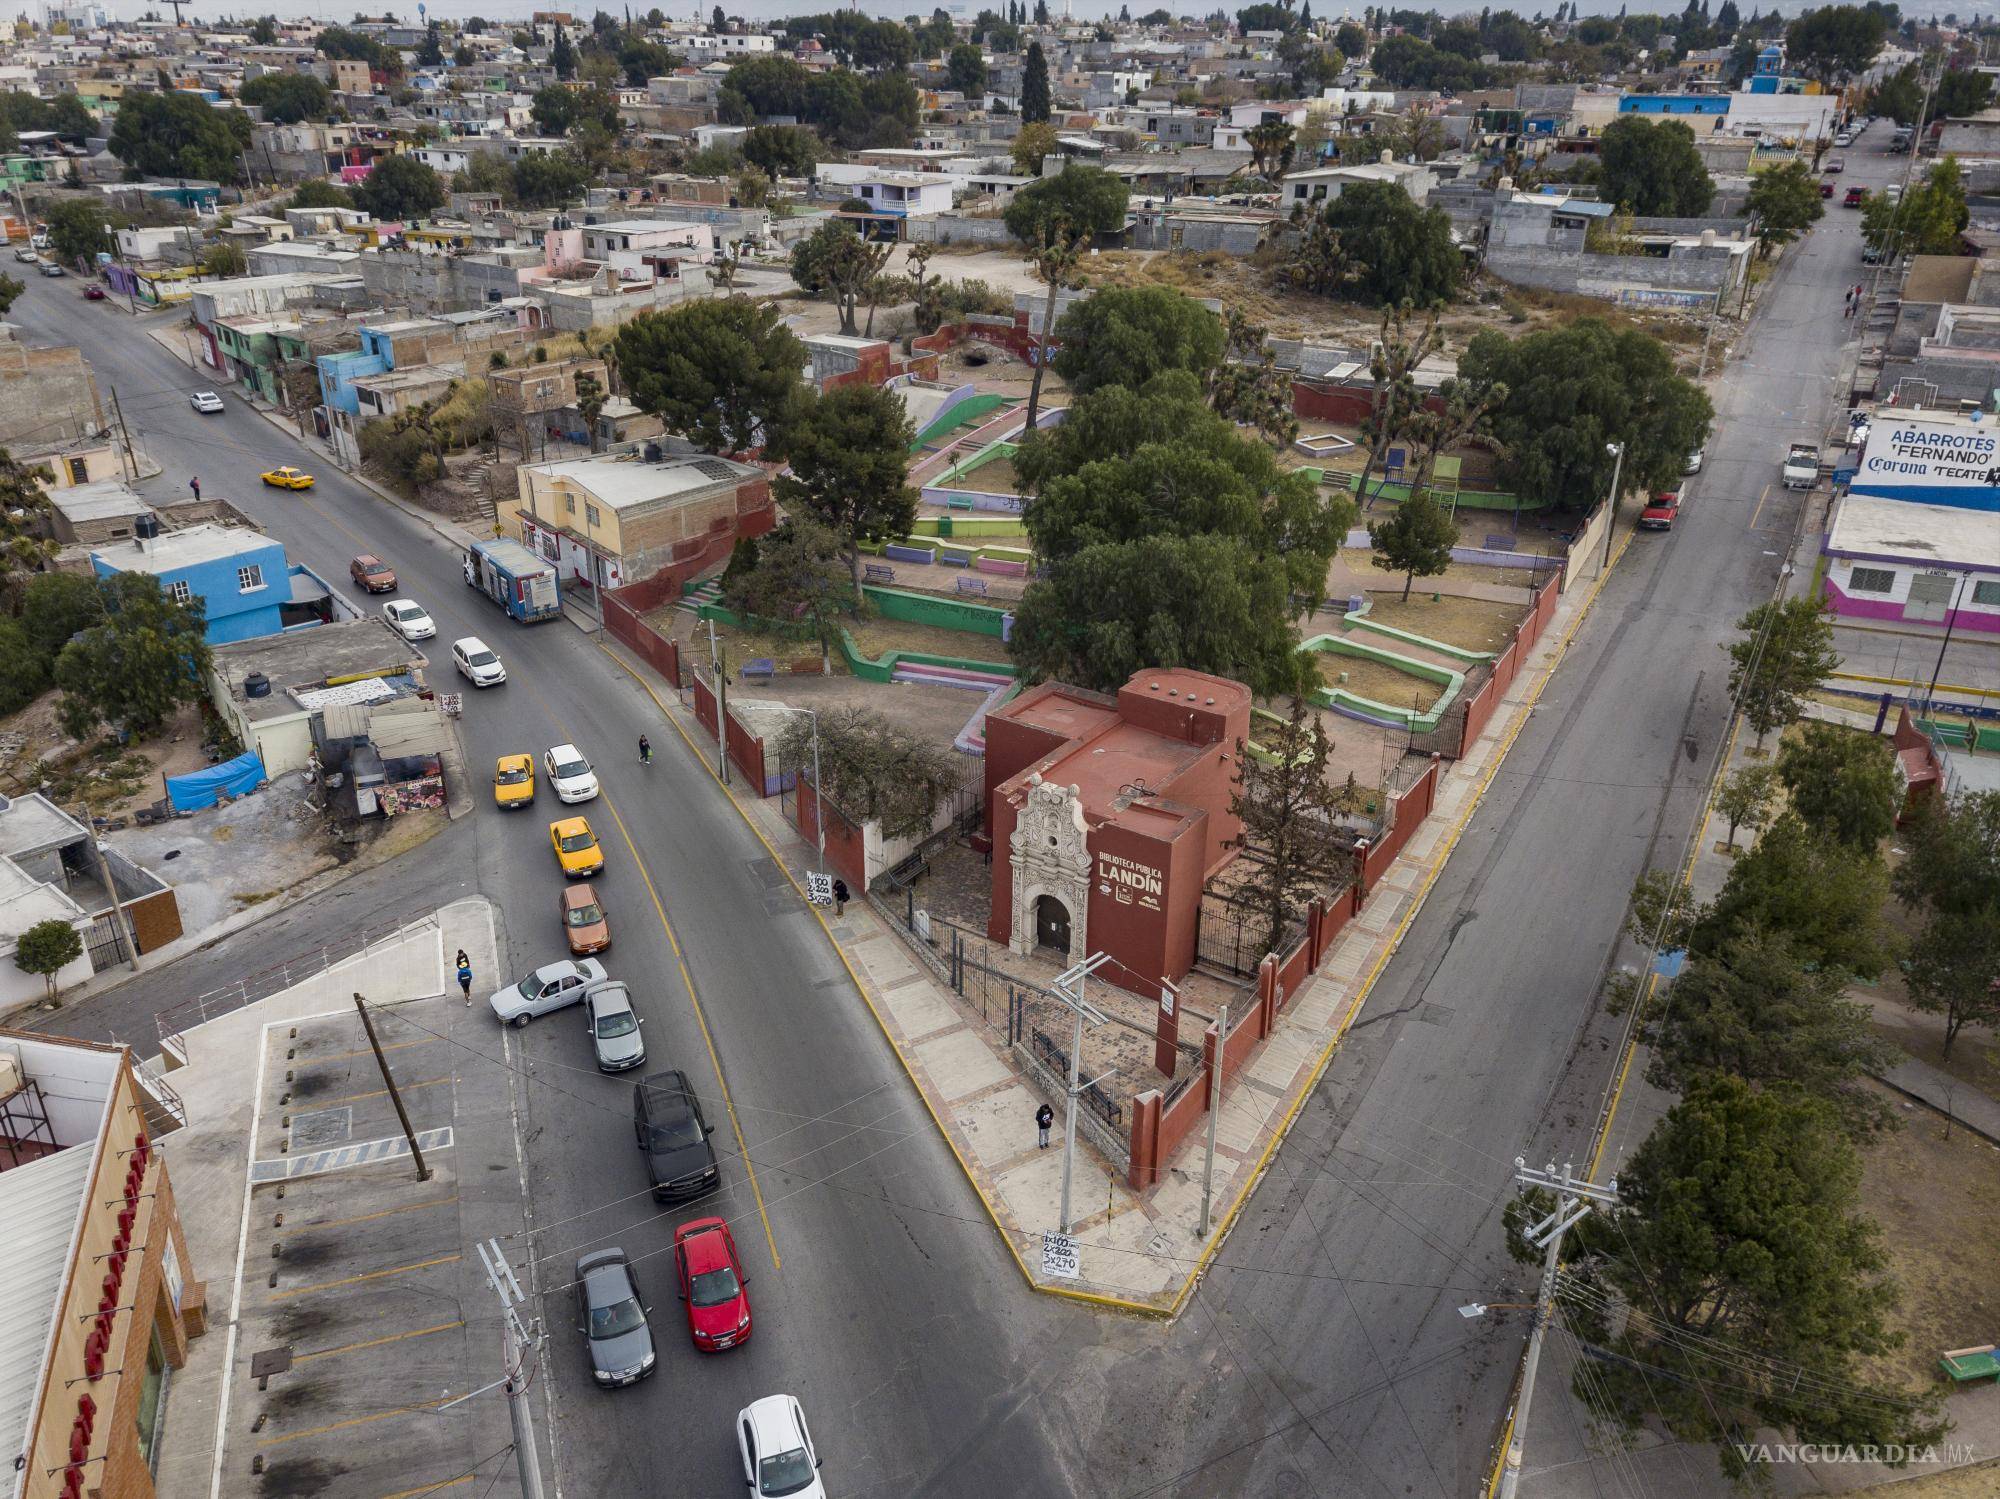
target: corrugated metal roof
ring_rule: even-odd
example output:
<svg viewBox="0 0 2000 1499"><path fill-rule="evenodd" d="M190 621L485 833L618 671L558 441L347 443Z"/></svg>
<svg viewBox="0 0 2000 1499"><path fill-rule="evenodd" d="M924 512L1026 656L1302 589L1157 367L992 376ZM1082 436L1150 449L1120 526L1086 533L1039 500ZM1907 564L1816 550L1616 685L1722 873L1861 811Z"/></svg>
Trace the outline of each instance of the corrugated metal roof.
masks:
<svg viewBox="0 0 2000 1499"><path fill-rule="evenodd" d="M69 1261L71 1245L83 1205L82 1195L96 1155L90 1144L79 1144L37 1161L0 1173L0 1223L7 1224L4 1247L8 1274L8 1294L0 1299L0 1454L16 1455L24 1449L28 1423L42 1381L46 1348ZM18 1493L26 1472L8 1491Z"/></svg>

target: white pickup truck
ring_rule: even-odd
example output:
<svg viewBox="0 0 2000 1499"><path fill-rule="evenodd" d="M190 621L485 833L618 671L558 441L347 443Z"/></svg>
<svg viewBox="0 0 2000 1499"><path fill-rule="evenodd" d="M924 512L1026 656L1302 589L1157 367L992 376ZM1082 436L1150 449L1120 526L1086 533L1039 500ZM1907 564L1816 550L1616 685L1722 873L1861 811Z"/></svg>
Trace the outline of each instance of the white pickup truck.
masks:
<svg viewBox="0 0 2000 1499"><path fill-rule="evenodd" d="M1785 488L1810 489L1818 482L1820 467L1820 450L1815 444L1795 443L1790 446L1782 467L1782 478Z"/></svg>

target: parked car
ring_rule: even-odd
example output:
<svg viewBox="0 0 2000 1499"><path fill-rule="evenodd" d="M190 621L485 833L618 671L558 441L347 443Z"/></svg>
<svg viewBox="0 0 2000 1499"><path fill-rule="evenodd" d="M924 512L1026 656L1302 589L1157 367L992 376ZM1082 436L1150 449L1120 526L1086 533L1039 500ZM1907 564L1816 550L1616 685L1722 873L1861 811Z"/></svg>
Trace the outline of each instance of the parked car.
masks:
<svg viewBox="0 0 2000 1499"><path fill-rule="evenodd" d="M1642 511L1637 523L1637 529L1671 531L1678 514L1682 498L1679 492L1665 491L1655 494L1651 501Z"/></svg>
<svg viewBox="0 0 2000 1499"><path fill-rule="evenodd" d="M436 637L436 625L426 611L412 600L401 598L385 602L381 607L381 612L387 623L405 639L412 641Z"/></svg>
<svg viewBox="0 0 2000 1499"><path fill-rule="evenodd" d="M590 987L607 981L606 971L600 962L588 958L580 960L561 960L538 968L523 979L490 996L489 1004L498 1020L523 1027L532 1020L581 1001Z"/></svg>
<svg viewBox="0 0 2000 1499"><path fill-rule="evenodd" d="M680 1225L674 1234L674 1257L680 1297L686 1307L691 1337L698 1351L716 1352L740 1345L749 1339L752 1321L747 1289L748 1280L725 1219L710 1216Z"/></svg>
<svg viewBox="0 0 2000 1499"><path fill-rule="evenodd" d="M1822 169L1826 173L1836 174L1844 172L1846 163L1844 156L1835 155L1826 159ZM1851 144L1851 139L1836 142L1843 145Z"/></svg>
<svg viewBox="0 0 2000 1499"><path fill-rule="evenodd" d="M642 1021L632 1004L629 990L623 982L612 981L589 991L585 999L586 1018L598 1070L609 1073L627 1071L644 1063L646 1057L642 1034Z"/></svg>
<svg viewBox="0 0 2000 1499"><path fill-rule="evenodd" d="M394 592L398 584L396 574L387 564L373 554L360 554L350 561L350 576L352 581L371 594Z"/></svg>
<svg viewBox="0 0 2000 1499"><path fill-rule="evenodd" d="M535 796L535 764L532 756L526 753L501 756L497 762L494 778L494 793L496 805L508 810L531 806ZM576 949L572 942L572 951L588 951Z"/></svg>
<svg viewBox="0 0 2000 1499"><path fill-rule="evenodd" d="M544 753L543 767L550 784L563 803L578 803L588 801L599 795L599 783L587 759L572 745L565 743L552 747Z"/></svg>
<svg viewBox="0 0 2000 1499"><path fill-rule="evenodd" d="M1850 185L1847 189L1842 201L1844 207L1853 208L1862 208L1867 191L1859 185Z"/></svg>
<svg viewBox="0 0 2000 1499"><path fill-rule="evenodd" d="M92 284L85 287L83 295L86 300L97 301L102 301L106 299L105 289L100 285Z"/></svg>
<svg viewBox="0 0 2000 1499"><path fill-rule="evenodd" d="M67 273L60 264L53 262L44 262L40 268L40 273L45 277L62 277Z"/></svg>
<svg viewBox="0 0 2000 1499"><path fill-rule="evenodd" d="M1853 142L1853 134L1849 131L1841 131L1834 137L1834 146L1844 148L1851 146Z"/></svg>
<svg viewBox="0 0 2000 1499"><path fill-rule="evenodd" d="M571 952L577 956L608 950L611 940L607 916L593 884L586 881L580 884L566 884L559 893L559 917Z"/></svg>
<svg viewBox="0 0 2000 1499"><path fill-rule="evenodd" d="M224 402L218 394L212 391L197 391L190 396L191 407L197 412L204 414L216 414L225 411ZM271 482L267 475L266 482Z"/></svg>
<svg viewBox="0 0 2000 1499"><path fill-rule="evenodd" d="M505 668L495 653L477 637L464 637L452 643L451 654L455 668L478 688L503 684L506 680Z"/></svg>
<svg viewBox="0 0 2000 1499"><path fill-rule="evenodd" d="M815 1451L799 1401L787 1394L761 1398L738 1414L738 1438L746 1485L756 1499L772 1496L796 1496L800 1499L826 1499L817 1471L821 1462Z"/></svg>
<svg viewBox="0 0 2000 1499"><path fill-rule="evenodd" d="M1697 448L1688 455L1684 467L1683 473L1688 476L1701 472L1705 456L1703 449Z"/></svg>
<svg viewBox="0 0 2000 1499"><path fill-rule="evenodd" d="M36 263L38 256L33 248L22 247L15 250L15 258L19 263L28 264Z"/></svg>
<svg viewBox="0 0 2000 1499"><path fill-rule="evenodd" d="M548 825L551 845L563 873L566 877L577 878L601 872L604 865L602 850L586 818L576 817L553 821Z"/></svg>
<svg viewBox="0 0 2000 1499"><path fill-rule="evenodd" d="M714 1128L706 1123L697 1097L683 1072L670 1069L650 1075L635 1085L634 1100L636 1141L645 1158L654 1198L660 1201L688 1200L705 1194L719 1187L719 1171L709 1138Z"/></svg>
<svg viewBox="0 0 2000 1499"><path fill-rule="evenodd" d="M647 1318L648 1308L642 1304L628 1257L621 1249L611 1248L578 1258L575 1268L578 1331L585 1337L594 1379L600 1387L613 1388L634 1384L654 1372L656 1356Z"/></svg>
<svg viewBox="0 0 2000 1499"><path fill-rule="evenodd" d="M297 491L311 489L315 483L314 476L290 466L285 466L261 474L260 478L265 486Z"/></svg>

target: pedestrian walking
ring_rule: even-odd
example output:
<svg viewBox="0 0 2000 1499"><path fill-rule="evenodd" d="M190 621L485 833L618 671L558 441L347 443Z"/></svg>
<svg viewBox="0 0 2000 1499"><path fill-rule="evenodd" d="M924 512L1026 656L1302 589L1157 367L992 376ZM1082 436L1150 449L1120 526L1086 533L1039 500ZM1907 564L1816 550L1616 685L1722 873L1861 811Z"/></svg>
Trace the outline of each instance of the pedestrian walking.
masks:
<svg viewBox="0 0 2000 1499"><path fill-rule="evenodd" d="M1035 1116L1035 1121L1038 1132L1038 1148L1045 1149L1050 1145L1050 1133L1054 1119L1053 1109L1045 1102L1038 1107Z"/></svg>
<svg viewBox="0 0 2000 1499"><path fill-rule="evenodd" d="M849 890L842 879L836 878L832 886L837 918L844 914L844 908L849 898Z"/></svg>
<svg viewBox="0 0 2000 1499"><path fill-rule="evenodd" d="M199 478L196 476L190 479L190 487L194 500L199 501L201 492Z"/></svg>
<svg viewBox="0 0 2000 1499"><path fill-rule="evenodd" d="M468 955L462 949L457 953L456 966L457 978L463 992L466 1006L470 1006L471 999L472 971Z"/></svg>

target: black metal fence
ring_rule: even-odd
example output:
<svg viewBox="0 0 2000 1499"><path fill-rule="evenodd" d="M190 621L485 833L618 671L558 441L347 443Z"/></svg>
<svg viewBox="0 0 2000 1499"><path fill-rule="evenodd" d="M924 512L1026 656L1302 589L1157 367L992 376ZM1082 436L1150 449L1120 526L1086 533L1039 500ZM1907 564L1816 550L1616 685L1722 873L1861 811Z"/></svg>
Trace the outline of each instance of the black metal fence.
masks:
<svg viewBox="0 0 2000 1499"><path fill-rule="evenodd" d="M1060 1078L1068 1078L1070 1070L1070 1058L1066 1052L1038 1028L1030 1028L1031 1045L1038 1058ZM1094 1082L1085 1085L1077 1096L1110 1125L1122 1127L1122 1108Z"/></svg>
<svg viewBox="0 0 2000 1499"><path fill-rule="evenodd" d="M1272 943L1269 913L1261 907L1211 894L1204 895L1199 911L1196 962L1222 973L1252 977L1267 952L1284 949L1300 924L1289 916L1279 932L1279 941Z"/></svg>

